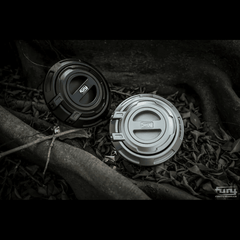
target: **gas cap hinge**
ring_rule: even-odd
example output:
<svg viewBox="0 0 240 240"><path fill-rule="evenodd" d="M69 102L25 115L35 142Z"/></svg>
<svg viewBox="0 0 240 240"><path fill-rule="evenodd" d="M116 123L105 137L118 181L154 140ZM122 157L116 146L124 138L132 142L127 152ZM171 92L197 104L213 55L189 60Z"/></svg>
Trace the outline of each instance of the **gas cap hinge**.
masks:
<svg viewBox="0 0 240 240"><path fill-rule="evenodd" d="M112 133L112 141L124 141L125 139L122 133Z"/></svg>

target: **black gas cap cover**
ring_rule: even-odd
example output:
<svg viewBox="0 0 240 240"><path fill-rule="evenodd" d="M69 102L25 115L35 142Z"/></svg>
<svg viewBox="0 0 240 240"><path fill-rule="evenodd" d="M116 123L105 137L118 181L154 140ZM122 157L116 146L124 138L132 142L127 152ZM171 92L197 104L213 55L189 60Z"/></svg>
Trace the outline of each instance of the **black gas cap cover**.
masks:
<svg viewBox="0 0 240 240"><path fill-rule="evenodd" d="M53 65L49 70L45 78L43 86L43 91L45 100L48 107L55 117L66 124L75 127L83 128L95 126L105 118L109 111L111 103L111 96L108 84L106 80L99 70L90 64L78 59L64 59Z"/></svg>

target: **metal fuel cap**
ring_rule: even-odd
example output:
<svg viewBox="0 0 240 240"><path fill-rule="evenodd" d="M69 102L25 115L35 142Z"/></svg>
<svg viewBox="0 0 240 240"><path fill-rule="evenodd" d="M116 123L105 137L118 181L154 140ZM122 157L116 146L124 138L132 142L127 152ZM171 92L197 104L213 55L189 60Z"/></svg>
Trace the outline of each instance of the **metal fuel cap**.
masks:
<svg viewBox="0 0 240 240"><path fill-rule="evenodd" d="M58 62L50 68L45 78L43 86L43 91L45 100L48 107L56 118L68 125L81 128L84 127L90 127L94 126L103 120L106 116L110 108L111 96L108 84L103 75L93 65L77 59L65 59Z"/></svg>
<svg viewBox="0 0 240 240"><path fill-rule="evenodd" d="M111 117L109 129L111 140L117 151L126 159L136 164L146 166L152 166L166 161L176 153L182 142L184 134L184 125L180 114L171 102L157 95L149 94L140 94L128 98L121 103L116 109Z"/></svg>

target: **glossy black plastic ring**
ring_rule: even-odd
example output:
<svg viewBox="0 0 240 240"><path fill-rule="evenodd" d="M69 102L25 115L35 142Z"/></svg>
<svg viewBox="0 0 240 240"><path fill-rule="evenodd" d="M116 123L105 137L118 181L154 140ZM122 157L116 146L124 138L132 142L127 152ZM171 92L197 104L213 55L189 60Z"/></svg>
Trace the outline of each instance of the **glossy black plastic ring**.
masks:
<svg viewBox="0 0 240 240"><path fill-rule="evenodd" d="M43 85L43 91L45 100L48 107L56 118L68 125L79 128L85 128L95 126L106 118L109 112L111 103L111 96L108 84L101 72L94 66L78 59L64 59L53 65L49 70L45 78Z"/></svg>

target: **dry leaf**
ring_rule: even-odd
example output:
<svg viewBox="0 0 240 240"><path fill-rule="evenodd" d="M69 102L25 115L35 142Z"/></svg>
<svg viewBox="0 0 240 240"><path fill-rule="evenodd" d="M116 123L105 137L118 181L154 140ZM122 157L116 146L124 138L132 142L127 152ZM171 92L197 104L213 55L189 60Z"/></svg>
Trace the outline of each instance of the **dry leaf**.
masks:
<svg viewBox="0 0 240 240"><path fill-rule="evenodd" d="M131 178L135 179L139 177L145 177L149 175L150 174L149 171L145 170L142 171L138 174L137 174Z"/></svg>
<svg viewBox="0 0 240 240"><path fill-rule="evenodd" d="M135 171L131 164L125 160L123 160L123 164L127 171L130 173L134 174L135 172Z"/></svg>
<svg viewBox="0 0 240 240"><path fill-rule="evenodd" d="M153 168L156 173L161 172L167 169L165 169L166 167L165 166L165 162L164 162L158 165L153 167Z"/></svg>
<svg viewBox="0 0 240 240"><path fill-rule="evenodd" d="M214 190L210 181L207 182L202 185L202 189L205 191L206 191L207 194L212 194L216 195L216 191Z"/></svg>
<svg viewBox="0 0 240 240"><path fill-rule="evenodd" d="M144 179L149 180L155 181L155 178L151 177L152 176L148 176Z"/></svg>
<svg viewBox="0 0 240 240"><path fill-rule="evenodd" d="M96 151L97 156L101 158L99 159L102 159L102 156L99 150L97 149L95 149Z"/></svg>
<svg viewBox="0 0 240 240"><path fill-rule="evenodd" d="M220 138L217 134L217 132L216 134L213 130L213 132L217 139L221 141L226 141L224 139Z"/></svg>
<svg viewBox="0 0 240 240"><path fill-rule="evenodd" d="M213 177L214 176L209 176L210 180L217 186L221 187L222 186L228 186L228 184L220 180Z"/></svg>
<svg viewBox="0 0 240 240"><path fill-rule="evenodd" d="M28 172L32 175L34 175L37 171L39 168L39 166L37 165L30 165L25 167Z"/></svg>
<svg viewBox="0 0 240 240"><path fill-rule="evenodd" d="M30 195L34 198L37 198L42 197L41 194L39 194L36 190L32 188L28 188L27 190Z"/></svg>
<svg viewBox="0 0 240 240"><path fill-rule="evenodd" d="M196 130L192 131L191 132L191 133L193 136L196 144L198 142L198 138L202 136L205 136L206 132L200 132Z"/></svg>
<svg viewBox="0 0 240 240"><path fill-rule="evenodd" d="M61 200L69 200L69 198L65 192L66 191L62 191L61 196Z"/></svg>
<svg viewBox="0 0 240 240"><path fill-rule="evenodd" d="M185 106L182 106L180 111L183 113L185 113L189 112L189 108L188 110Z"/></svg>
<svg viewBox="0 0 240 240"><path fill-rule="evenodd" d="M51 196L47 199L50 200L56 200L56 197L55 196Z"/></svg>
<svg viewBox="0 0 240 240"><path fill-rule="evenodd" d="M176 97L178 93L178 90L177 92L173 94L168 96L166 99L169 100L175 100Z"/></svg>
<svg viewBox="0 0 240 240"><path fill-rule="evenodd" d="M56 187L56 185L55 185L53 180L49 181L49 182L47 186L47 195L49 196L58 194L61 190Z"/></svg>
<svg viewBox="0 0 240 240"><path fill-rule="evenodd" d="M228 169L226 171L230 177L231 177L237 182L239 182L240 180L240 176L237 175Z"/></svg>
<svg viewBox="0 0 240 240"><path fill-rule="evenodd" d="M200 194L196 193L188 183L186 178L183 174L183 178L181 182L182 186L183 186L187 189L194 195L195 195L195 196Z"/></svg>
<svg viewBox="0 0 240 240"><path fill-rule="evenodd" d="M187 104L188 104L188 102L186 98L185 93L182 93L182 94L179 99Z"/></svg>
<svg viewBox="0 0 240 240"><path fill-rule="evenodd" d="M222 169L221 168L226 166L227 164L227 162L221 158L220 158L218 162L218 169Z"/></svg>
<svg viewBox="0 0 240 240"><path fill-rule="evenodd" d="M191 144L191 146L195 152L196 151L198 154L199 152L199 151L197 147L196 146L194 139L192 139Z"/></svg>
<svg viewBox="0 0 240 240"><path fill-rule="evenodd" d="M194 161L197 161L198 159L195 153L193 152L192 151L192 155L194 159Z"/></svg>
<svg viewBox="0 0 240 240"><path fill-rule="evenodd" d="M216 160L220 159L219 158L220 153L221 151L221 147L219 145L218 148L215 153L216 155Z"/></svg>
<svg viewBox="0 0 240 240"><path fill-rule="evenodd" d="M18 75L12 75L12 78L15 79L20 79L20 76Z"/></svg>
<svg viewBox="0 0 240 240"><path fill-rule="evenodd" d="M38 193L43 195L46 196L47 196L47 192L46 189L40 186L38 186Z"/></svg>
<svg viewBox="0 0 240 240"><path fill-rule="evenodd" d="M233 161L231 160L235 161L239 160L239 157L234 153L227 155L229 154L225 153L224 157L227 158L227 159Z"/></svg>
<svg viewBox="0 0 240 240"><path fill-rule="evenodd" d="M24 200L29 200L31 197L31 195L27 195L27 196L22 199Z"/></svg>
<svg viewBox="0 0 240 240"><path fill-rule="evenodd" d="M26 104L26 105L22 110L21 112L25 113L30 110L32 106L31 103L30 103Z"/></svg>
<svg viewBox="0 0 240 240"><path fill-rule="evenodd" d="M177 172L175 171L169 171L170 177L171 178L175 178L173 179L177 178Z"/></svg>
<svg viewBox="0 0 240 240"><path fill-rule="evenodd" d="M15 188L14 187L14 192L16 196L20 199L22 199L22 198L19 193L17 189Z"/></svg>
<svg viewBox="0 0 240 240"><path fill-rule="evenodd" d="M230 154L237 152L239 152L240 150L240 138L236 140L233 144L232 150L231 150Z"/></svg>
<svg viewBox="0 0 240 240"><path fill-rule="evenodd" d="M227 141L229 142L227 142L223 145L220 147L225 151L231 151L233 148L233 142Z"/></svg>
<svg viewBox="0 0 240 240"><path fill-rule="evenodd" d="M189 171L198 175L206 179L207 177L204 176L200 170L197 165L192 166L194 167L188 168Z"/></svg>
<svg viewBox="0 0 240 240"><path fill-rule="evenodd" d="M201 123L197 115L192 112L190 112L190 120L193 125L198 129L201 127Z"/></svg>
<svg viewBox="0 0 240 240"><path fill-rule="evenodd" d="M39 118L39 111L38 110L34 113L33 114L35 118Z"/></svg>
<svg viewBox="0 0 240 240"><path fill-rule="evenodd" d="M167 183L172 182L172 179L168 178L165 177L164 179L164 177L157 182L158 183ZM182 186L182 185L181 184L181 186Z"/></svg>
<svg viewBox="0 0 240 240"><path fill-rule="evenodd" d="M232 161L230 165L227 167L232 168L235 166L235 161Z"/></svg>
<svg viewBox="0 0 240 240"><path fill-rule="evenodd" d="M219 126L221 132L224 140L227 141L231 140L233 138L230 136Z"/></svg>
<svg viewBox="0 0 240 240"><path fill-rule="evenodd" d="M183 119L188 118L190 118L190 111L186 113L180 113Z"/></svg>
<svg viewBox="0 0 240 240"><path fill-rule="evenodd" d="M189 103L189 108L191 111L195 111L195 110L194 106L192 102Z"/></svg>
<svg viewBox="0 0 240 240"><path fill-rule="evenodd" d="M207 179L200 177L196 180L195 185L196 185L196 189L197 188Z"/></svg>
<svg viewBox="0 0 240 240"><path fill-rule="evenodd" d="M204 144L206 145L208 150L211 155L215 153L215 152L214 148L209 144L208 143Z"/></svg>

